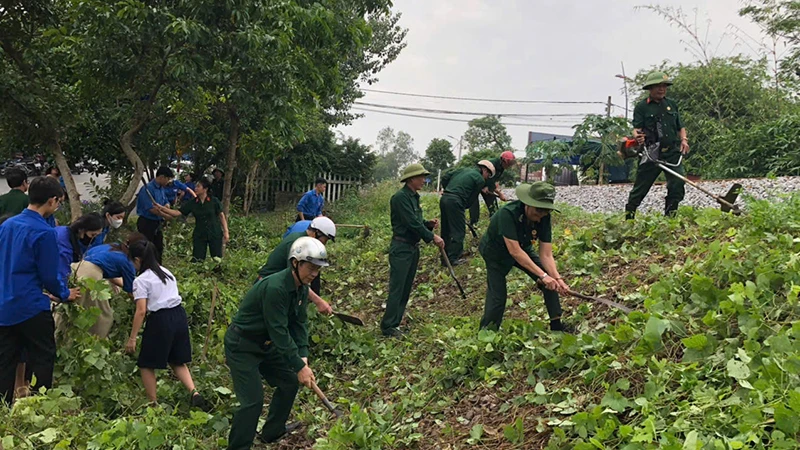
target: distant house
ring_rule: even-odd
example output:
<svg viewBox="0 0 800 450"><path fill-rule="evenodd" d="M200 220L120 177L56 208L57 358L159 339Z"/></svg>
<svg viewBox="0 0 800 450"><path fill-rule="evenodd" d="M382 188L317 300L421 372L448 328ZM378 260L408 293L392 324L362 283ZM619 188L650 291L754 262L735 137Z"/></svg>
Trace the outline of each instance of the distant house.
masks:
<svg viewBox="0 0 800 450"><path fill-rule="evenodd" d="M563 169L560 174L553 177L553 184L558 185L580 185L580 174L593 164L590 158L586 157L600 153L600 141L589 141L568 160L554 161L558 166L568 165L571 169ZM617 167L608 167L608 183L628 182L632 166L629 159L628 163ZM547 133L528 132L528 145L538 142L557 140L563 141L572 146L572 137ZM541 163L541 159L528 162L520 168L520 179L528 182L541 181L545 175L541 171L529 171L529 165Z"/></svg>

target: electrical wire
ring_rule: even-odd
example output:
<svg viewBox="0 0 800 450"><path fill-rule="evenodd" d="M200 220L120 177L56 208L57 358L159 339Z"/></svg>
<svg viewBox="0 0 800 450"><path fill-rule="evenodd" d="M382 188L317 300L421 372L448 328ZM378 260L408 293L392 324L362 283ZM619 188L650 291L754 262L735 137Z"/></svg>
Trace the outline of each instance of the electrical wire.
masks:
<svg viewBox="0 0 800 450"><path fill-rule="evenodd" d="M461 97L434 95L421 94L389 91L375 89L361 88L362 91L367 92L378 93L402 96L441 99L482 102L501 103L534 104L556 104L607 105L607 102L589 101L554 101L532 100L519 100L497 99Z"/></svg>
<svg viewBox="0 0 800 450"><path fill-rule="evenodd" d="M446 121L462 123L469 123L470 120L459 119L442 117L438 117L404 113L370 109L362 107L353 107L353 111L367 112L371 112L390 115L418 118L424 119ZM530 127L568 128L572 129L574 125L545 124L543 123L538 124L530 123L515 123L503 122L503 124L507 126Z"/></svg>
<svg viewBox="0 0 800 450"><path fill-rule="evenodd" d="M384 109L392 109L404 111L429 113L459 115L482 116L516 117L518 118L529 117L577 117L582 118L593 113L572 113L534 114L512 113L497 113L475 112L444 110L433 109L414 107L397 106L355 101L356 105L366 106Z"/></svg>

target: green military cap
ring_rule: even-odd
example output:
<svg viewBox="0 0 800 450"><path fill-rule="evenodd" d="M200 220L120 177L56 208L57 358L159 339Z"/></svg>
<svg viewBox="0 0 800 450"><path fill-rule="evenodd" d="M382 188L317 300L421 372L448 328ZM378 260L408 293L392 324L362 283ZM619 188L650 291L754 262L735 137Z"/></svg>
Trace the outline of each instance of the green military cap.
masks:
<svg viewBox="0 0 800 450"><path fill-rule="evenodd" d="M417 176L424 175L430 175L430 172L426 170L422 164L416 163L408 166L404 169L400 179L401 182L404 182L409 179Z"/></svg>
<svg viewBox="0 0 800 450"><path fill-rule="evenodd" d="M648 75L642 88L643 90L647 90L654 86L661 84L672 85L672 81L666 73L658 71L654 71L649 74Z"/></svg>
<svg viewBox="0 0 800 450"><path fill-rule="evenodd" d="M516 189L516 196L523 204L541 209L552 210L560 212L554 205L555 194L556 195L554 186L544 181L540 181L532 184L520 184Z"/></svg>

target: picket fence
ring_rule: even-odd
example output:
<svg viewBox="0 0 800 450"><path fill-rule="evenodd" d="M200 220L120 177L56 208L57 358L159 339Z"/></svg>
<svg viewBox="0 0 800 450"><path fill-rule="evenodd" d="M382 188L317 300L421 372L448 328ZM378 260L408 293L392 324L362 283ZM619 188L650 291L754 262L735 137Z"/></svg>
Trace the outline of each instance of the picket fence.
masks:
<svg viewBox="0 0 800 450"><path fill-rule="evenodd" d="M297 204L296 203L304 193L314 188L313 181L306 185L297 185L284 179L262 178L255 181L252 207L259 210L267 209L271 210L277 207ZM333 203L344 196L347 190L361 186L361 180L357 178L344 177L329 173L317 175L327 181L327 188L324 194L326 204Z"/></svg>

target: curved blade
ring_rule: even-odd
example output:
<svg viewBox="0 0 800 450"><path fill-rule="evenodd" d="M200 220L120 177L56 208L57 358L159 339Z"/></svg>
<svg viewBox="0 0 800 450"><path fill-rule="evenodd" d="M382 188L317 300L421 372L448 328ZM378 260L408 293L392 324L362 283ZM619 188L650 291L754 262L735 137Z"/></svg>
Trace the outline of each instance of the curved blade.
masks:
<svg viewBox="0 0 800 450"><path fill-rule="evenodd" d="M365 325L362 319L361 319L357 317L344 314L336 312L332 313L339 319L344 322L359 326L363 326Z"/></svg>

